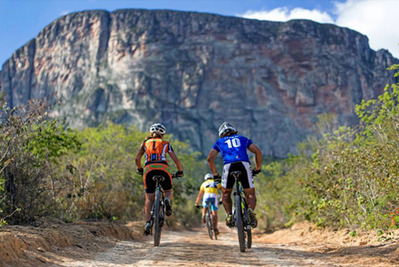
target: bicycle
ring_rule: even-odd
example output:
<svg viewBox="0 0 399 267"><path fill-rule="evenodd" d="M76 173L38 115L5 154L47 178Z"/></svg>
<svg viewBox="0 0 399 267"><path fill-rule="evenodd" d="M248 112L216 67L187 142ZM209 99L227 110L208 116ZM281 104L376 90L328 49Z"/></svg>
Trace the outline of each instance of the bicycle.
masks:
<svg viewBox="0 0 399 267"><path fill-rule="evenodd" d="M154 246L159 246L160 242L162 228L164 223L165 215L165 202L164 204L165 197L164 192L162 188L160 183L165 180L165 177L161 175L155 175L151 178L155 181L156 185L155 188L155 199L152 208L150 218L151 230L150 232L152 236L152 228L154 225ZM172 174L172 178L176 178L176 176Z"/></svg>
<svg viewBox="0 0 399 267"><path fill-rule="evenodd" d="M204 206L198 206L206 209L205 220L206 218L206 225L208 233L209 236L212 241L213 237L217 240L217 234L215 230L214 219L214 215L213 217L211 206L211 202L207 200L205 208Z"/></svg>
<svg viewBox="0 0 399 267"><path fill-rule="evenodd" d="M246 248L250 249L252 245L252 236L250 220L248 212L248 203L247 203L243 188L240 182L239 183L239 178L242 173L239 171L234 171L230 173L235 179L235 184L234 197L235 201L233 209L233 223L237 228L240 251L244 253Z"/></svg>

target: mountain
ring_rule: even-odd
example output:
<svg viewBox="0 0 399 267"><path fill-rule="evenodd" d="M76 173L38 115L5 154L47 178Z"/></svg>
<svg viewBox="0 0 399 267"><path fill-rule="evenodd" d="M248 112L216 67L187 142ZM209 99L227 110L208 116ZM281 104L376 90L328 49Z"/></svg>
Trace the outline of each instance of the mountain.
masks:
<svg viewBox="0 0 399 267"><path fill-rule="evenodd" d="M65 119L70 126L78 128L93 126L109 121L136 125L145 131L153 122L162 122L173 135L183 141L188 140L194 148L207 153L217 138L217 130L222 121L229 121L261 147L265 155L280 157L296 152L296 144L310 134L319 114L327 112L337 114L341 124L352 125L357 122L354 113L355 106L363 99L375 98L390 81L390 74L385 68L399 62L386 50L373 51L369 46L367 37L347 28L305 20L293 20L285 23L253 20L208 14L162 10L118 10L113 12L101 11L87 11L69 14L56 20L42 30L37 37L16 51L2 67L0 74L0 83L7 96L8 103L10 107L25 103L30 99L48 97L52 102L61 101L52 111L53 116Z"/></svg>

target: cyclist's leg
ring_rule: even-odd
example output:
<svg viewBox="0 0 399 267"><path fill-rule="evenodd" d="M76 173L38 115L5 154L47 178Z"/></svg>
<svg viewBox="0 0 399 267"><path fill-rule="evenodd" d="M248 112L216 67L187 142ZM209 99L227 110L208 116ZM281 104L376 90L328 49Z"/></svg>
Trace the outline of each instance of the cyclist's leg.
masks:
<svg viewBox="0 0 399 267"><path fill-rule="evenodd" d="M217 228L218 222L218 216L217 212L218 208L218 200L215 196L213 199L212 197L211 204L211 208L214 221L214 225L215 229L219 229Z"/></svg>
<svg viewBox="0 0 399 267"><path fill-rule="evenodd" d="M173 190L171 189L169 190L164 190L165 194L165 198L170 199L168 200L172 200L173 196Z"/></svg>
<svg viewBox="0 0 399 267"><path fill-rule="evenodd" d="M144 181L145 185L145 189L146 193L145 195L146 197L144 211L145 209L145 217L146 223L144 227L144 232L146 235L150 234L151 228L151 224L150 219L152 207L154 202L155 194L155 184L149 182L150 178L152 182L152 177L148 176L146 176L147 182L145 179Z"/></svg>
<svg viewBox="0 0 399 267"><path fill-rule="evenodd" d="M218 228L218 215L217 210L216 210L212 211L212 212L214 220L214 225L217 230Z"/></svg>
<svg viewBox="0 0 399 267"><path fill-rule="evenodd" d="M255 193L254 182L250 165L248 162L240 162L242 163L239 167L241 170L242 174L240 180L242 185L244 189L244 191L248 205L251 210L254 210L256 206L256 197Z"/></svg>
<svg viewBox="0 0 399 267"><path fill-rule="evenodd" d="M256 201L255 188L253 187L251 188L244 188L244 191L246 198L247 203L249 208L248 210L248 214L250 221L251 226L254 228L256 228L258 223L257 222L256 214L254 211L254 210L256 206Z"/></svg>
<svg viewBox="0 0 399 267"><path fill-rule="evenodd" d="M154 203L155 194L153 193L150 194L146 193L145 208L145 215L147 222L150 218L150 215L153 203Z"/></svg>
<svg viewBox="0 0 399 267"><path fill-rule="evenodd" d="M206 209L205 206L203 206L202 211L202 223L205 224L206 222L205 217L206 213Z"/></svg>
<svg viewBox="0 0 399 267"><path fill-rule="evenodd" d="M222 189L222 200L224 208L227 214L231 214L232 212L232 205L231 194L234 184L234 178L229 175L230 173L230 168L231 164L225 164L223 168L222 179L221 183Z"/></svg>
<svg viewBox="0 0 399 267"><path fill-rule="evenodd" d="M173 196L173 193L172 178L169 172L165 169L166 170L158 170L159 174L164 176L165 178L165 180L161 182L161 186L163 189L165 193L165 198L171 200L172 200Z"/></svg>
<svg viewBox="0 0 399 267"><path fill-rule="evenodd" d="M257 221L256 214L254 211L254 210L256 206L256 201L255 188L246 188L248 189L244 189L244 194L245 192L247 202L249 207L248 214L249 212L250 223L253 228L256 228L258 223Z"/></svg>
<svg viewBox="0 0 399 267"><path fill-rule="evenodd" d="M146 195L145 206L145 219L148 221L150 219L150 215L155 196L155 183L152 179L154 173L150 172L147 173L146 172L143 178Z"/></svg>
<svg viewBox="0 0 399 267"><path fill-rule="evenodd" d="M172 208L171 201L173 197L173 190L171 189L169 190L164 190L165 194L165 205L166 211L165 211L167 216L171 216L172 214Z"/></svg>
<svg viewBox="0 0 399 267"><path fill-rule="evenodd" d="M222 188L222 200L224 208L227 214L231 214L232 212L232 202L231 195L232 189L230 189Z"/></svg>
<svg viewBox="0 0 399 267"><path fill-rule="evenodd" d="M249 189L244 189L244 194L245 192L247 202L250 209L253 210L255 209L256 205L256 201L257 201L255 193L255 188L247 188Z"/></svg>
<svg viewBox="0 0 399 267"><path fill-rule="evenodd" d="M204 223L206 223L206 219L205 219L207 211L207 203L209 199L207 196L206 192L204 196L203 195L202 207L203 205L202 214L202 223L206 224Z"/></svg>
<svg viewBox="0 0 399 267"><path fill-rule="evenodd" d="M164 170L159 170L160 174L164 176L165 177L164 181L161 182L161 187L163 188L165 195L165 204L166 212L165 210L166 216L171 216L172 214L172 208L171 201L173 197L172 180L172 178L170 174L167 170L167 166L166 165Z"/></svg>

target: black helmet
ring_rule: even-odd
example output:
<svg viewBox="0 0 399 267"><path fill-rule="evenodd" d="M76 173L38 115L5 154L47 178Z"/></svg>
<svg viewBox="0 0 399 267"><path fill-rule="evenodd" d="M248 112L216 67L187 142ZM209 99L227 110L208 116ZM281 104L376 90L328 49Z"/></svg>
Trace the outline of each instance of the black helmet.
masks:
<svg viewBox="0 0 399 267"><path fill-rule="evenodd" d="M225 122L219 127L218 134L219 132L219 137L223 137L227 135L228 134L237 134L238 132L234 126L227 122Z"/></svg>
<svg viewBox="0 0 399 267"><path fill-rule="evenodd" d="M156 123L150 126L150 131L151 133L155 133L163 135L166 134L166 130L165 126L160 123Z"/></svg>

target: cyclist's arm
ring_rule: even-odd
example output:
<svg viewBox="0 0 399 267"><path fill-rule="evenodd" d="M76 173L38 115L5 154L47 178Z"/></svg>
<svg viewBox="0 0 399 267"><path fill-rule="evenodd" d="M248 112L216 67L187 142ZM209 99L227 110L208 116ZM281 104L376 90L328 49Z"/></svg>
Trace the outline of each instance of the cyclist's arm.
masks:
<svg viewBox="0 0 399 267"><path fill-rule="evenodd" d="M217 150L213 149L211 149L207 157L207 160L211 171L213 175L217 175L218 174L216 168L215 162L215 158L216 158L219 152Z"/></svg>
<svg viewBox="0 0 399 267"><path fill-rule="evenodd" d="M169 151L169 154L172 159L176 165L176 166L178 170L179 171L183 171L183 168L181 163L177 156L174 152L175 151Z"/></svg>
<svg viewBox="0 0 399 267"><path fill-rule="evenodd" d="M255 154L255 170L259 170L261 169L262 159L262 153L258 146L254 145L256 144L251 144L248 149L253 153Z"/></svg>
<svg viewBox="0 0 399 267"><path fill-rule="evenodd" d="M141 145L139 151L137 153L135 160L136 165L138 169L142 168L141 163L141 159L144 154L145 150L144 152L143 145Z"/></svg>
<svg viewBox="0 0 399 267"><path fill-rule="evenodd" d="M205 191L200 190L197 197L195 204L196 205L198 205L199 204L204 192Z"/></svg>

